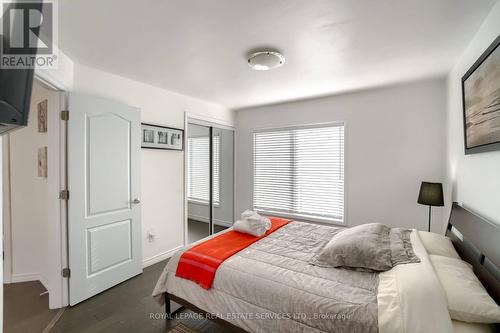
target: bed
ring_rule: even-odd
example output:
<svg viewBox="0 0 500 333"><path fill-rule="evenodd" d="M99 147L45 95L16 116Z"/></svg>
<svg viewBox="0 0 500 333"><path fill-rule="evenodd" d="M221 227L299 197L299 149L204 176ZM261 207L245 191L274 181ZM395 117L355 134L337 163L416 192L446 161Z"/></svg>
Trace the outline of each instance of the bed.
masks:
<svg viewBox="0 0 500 333"><path fill-rule="evenodd" d="M175 276L176 267L183 250L172 257L159 279L153 294L161 302L165 302L166 313L173 313L175 302L199 313L209 314L210 318L226 326L229 330L237 332L380 332L491 332L491 327L478 324L468 324L452 321L448 312L446 298L427 252L417 231L413 231L410 236L415 254L420 258L420 262L400 265L379 274L334 269L309 265L310 259L331 239L333 227L294 221L229 258L218 269L211 289L205 290L192 282ZM495 240L500 239L500 228L454 204L447 231L461 257L472 264L476 273L494 299L498 302L500 279L497 266L500 261L499 250ZM348 312L350 318L341 317Z"/></svg>

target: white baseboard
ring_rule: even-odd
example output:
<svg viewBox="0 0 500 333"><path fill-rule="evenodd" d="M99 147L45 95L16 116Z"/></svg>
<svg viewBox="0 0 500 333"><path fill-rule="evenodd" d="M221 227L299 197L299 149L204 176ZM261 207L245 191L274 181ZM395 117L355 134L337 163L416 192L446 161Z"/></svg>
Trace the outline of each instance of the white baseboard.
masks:
<svg viewBox="0 0 500 333"><path fill-rule="evenodd" d="M10 282L4 282L7 283L18 283L22 282L39 281L44 287L47 291L49 290L48 285L48 284L45 278L38 273L22 273L18 274L12 274L12 277Z"/></svg>
<svg viewBox="0 0 500 333"><path fill-rule="evenodd" d="M229 227L227 228L232 227L233 223L232 222L224 221L225 220L214 219L214 224L220 226ZM208 224L208 221L207 222Z"/></svg>
<svg viewBox="0 0 500 333"><path fill-rule="evenodd" d="M207 217L190 214L188 215L188 219L196 220L196 221L208 223L209 221ZM232 226L232 222L227 221L214 218L214 224L217 225L226 227L230 227Z"/></svg>
<svg viewBox="0 0 500 333"><path fill-rule="evenodd" d="M169 258L176 252L184 246L182 245L179 246L174 248L170 250L160 253L149 258L143 259L143 268L145 268L152 265Z"/></svg>
<svg viewBox="0 0 500 333"><path fill-rule="evenodd" d="M40 281L40 274L38 273L20 273L18 274L12 274L11 279L11 283L25 282L34 281Z"/></svg>

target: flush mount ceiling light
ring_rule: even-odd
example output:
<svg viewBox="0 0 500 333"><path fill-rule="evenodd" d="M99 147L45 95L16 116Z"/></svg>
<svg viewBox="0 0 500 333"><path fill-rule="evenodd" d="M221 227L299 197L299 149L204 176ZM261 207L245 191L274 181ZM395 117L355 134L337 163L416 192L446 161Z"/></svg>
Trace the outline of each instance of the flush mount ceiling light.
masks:
<svg viewBox="0 0 500 333"><path fill-rule="evenodd" d="M248 65L255 70L264 71L272 69L279 67L285 63L285 59L283 55L278 52L274 51L260 51L254 53L249 56L248 61Z"/></svg>

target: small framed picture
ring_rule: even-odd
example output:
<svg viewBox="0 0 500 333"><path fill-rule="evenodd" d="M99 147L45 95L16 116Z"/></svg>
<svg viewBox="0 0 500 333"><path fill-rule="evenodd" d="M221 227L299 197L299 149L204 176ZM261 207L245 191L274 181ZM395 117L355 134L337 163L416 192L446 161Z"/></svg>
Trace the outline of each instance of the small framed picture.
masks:
<svg viewBox="0 0 500 333"><path fill-rule="evenodd" d="M184 148L184 130L175 128L168 127L142 123L141 128L141 147L144 148L159 149L174 150L178 150L182 151Z"/></svg>
<svg viewBox="0 0 500 333"><path fill-rule="evenodd" d="M37 104L38 114L38 132L43 133L47 132L47 111L48 103L47 99L46 99L41 102Z"/></svg>

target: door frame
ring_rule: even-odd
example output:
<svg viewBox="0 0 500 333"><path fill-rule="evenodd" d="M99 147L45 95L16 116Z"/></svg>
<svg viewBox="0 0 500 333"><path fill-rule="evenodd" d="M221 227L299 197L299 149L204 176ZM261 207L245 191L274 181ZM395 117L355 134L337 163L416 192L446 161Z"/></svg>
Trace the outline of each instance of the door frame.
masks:
<svg viewBox="0 0 500 333"><path fill-rule="evenodd" d="M183 215L184 242L184 246L188 246L188 200L187 196L188 190L187 177L188 159L187 148L188 150L187 140L189 132L188 123L198 124L204 126L211 126L215 125L223 129L231 130L234 132L233 137L233 219L234 221L236 203L235 196L236 193L235 188L235 172L234 167L235 145L236 135L235 137L236 129L234 123L229 121L223 120L186 111L184 115L184 145L185 149L184 154L184 173L183 177L184 183L184 191L183 195L184 199L183 204L184 204Z"/></svg>
<svg viewBox="0 0 500 333"><path fill-rule="evenodd" d="M53 118L52 124L56 129L51 137L49 134L49 145L52 149L52 155L49 151L48 158L49 168L48 172L58 176L49 181L49 221L53 221L49 226L48 245L49 269L49 285L51 289L49 293L49 307L51 309L64 307L69 305L69 279L62 276L62 270L68 266L67 215L67 201L60 199L60 191L67 189L67 122L62 120L61 121L60 112ZM35 73L36 79L48 88L59 92L59 111L68 110L68 91L65 86L51 77L46 76L41 73Z"/></svg>
<svg viewBox="0 0 500 333"><path fill-rule="evenodd" d="M6 284L12 283L12 244L11 221L11 211L10 178L10 135L6 135L2 137L2 202L3 240L2 244L3 252L3 283Z"/></svg>
<svg viewBox="0 0 500 333"><path fill-rule="evenodd" d="M49 226L48 241L48 275L43 283L49 292L49 309L63 308L69 304L69 288L68 279L62 277L61 273L63 268L67 267L68 260L67 241L67 202L58 198L60 191L66 188L66 130L64 122L60 120L60 112L47 114L52 130L48 132L48 173L57 176L48 178L49 197L48 202L48 218L51 222ZM4 195L2 201L4 240L2 245L5 256L4 265L4 283L12 283L12 243L10 185L10 162L9 135L2 139L2 186ZM59 93L59 111L67 110L67 87L49 73L42 71L36 71L33 79L48 89Z"/></svg>

